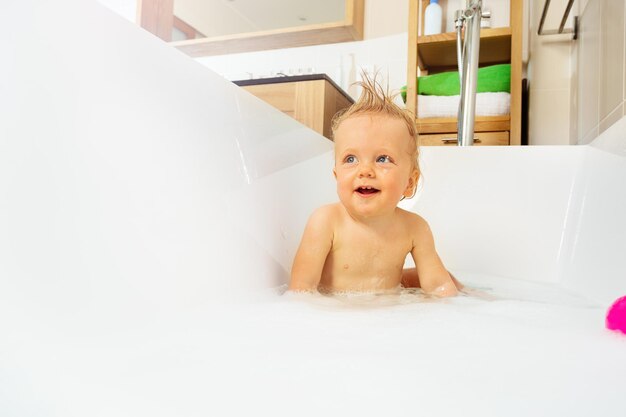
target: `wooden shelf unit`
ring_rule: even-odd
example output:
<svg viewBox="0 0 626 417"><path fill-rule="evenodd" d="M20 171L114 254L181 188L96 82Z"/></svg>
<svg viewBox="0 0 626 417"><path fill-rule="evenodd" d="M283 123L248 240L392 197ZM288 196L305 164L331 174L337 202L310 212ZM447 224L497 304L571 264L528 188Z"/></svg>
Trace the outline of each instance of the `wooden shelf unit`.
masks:
<svg viewBox="0 0 626 417"><path fill-rule="evenodd" d="M511 111L509 116L485 117L476 117L475 132L507 132L510 145L521 145L521 134L522 58L522 0L509 0L510 8L510 27L481 29L481 41L479 57L479 66L507 63L511 63ZM407 82L407 109L417 115L417 76L419 68L422 75L457 70L456 53L456 32L424 36L418 36L420 18L423 19L423 12L429 0L409 0L409 36ZM429 118L417 119L418 130L420 134L457 133L457 117L452 118Z"/></svg>
<svg viewBox="0 0 626 417"><path fill-rule="evenodd" d="M418 37L418 46L419 50L418 59L418 64L421 70L429 70L434 73L445 71L457 71L456 48L456 33L452 32L434 35L422 36ZM510 62L511 54L511 28L507 28L481 29L481 47L479 53L479 60L482 65L489 65Z"/></svg>
<svg viewBox="0 0 626 417"><path fill-rule="evenodd" d="M424 118L422 119L416 119L417 126L419 134L431 134L457 132L457 118ZM510 115L505 116L479 116L475 118L475 132L488 131L510 131Z"/></svg>

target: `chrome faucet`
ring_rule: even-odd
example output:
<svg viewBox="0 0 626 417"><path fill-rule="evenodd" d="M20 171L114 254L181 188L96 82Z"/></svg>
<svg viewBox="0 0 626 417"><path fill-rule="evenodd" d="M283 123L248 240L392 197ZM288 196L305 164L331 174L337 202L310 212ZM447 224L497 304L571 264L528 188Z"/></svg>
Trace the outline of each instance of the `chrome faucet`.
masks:
<svg viewBox="0 0 626 417"><path fill-rule="evenodd" d="M482 0L467 0L466 9L455 11L455 22L457 38L457 57L461 89L460 90L461 95L458 114L458 146L473 146L474 138L475 106L480 40L480 24L482 15ZM462 40L462 30L465 26L463 42Z"/></svg>

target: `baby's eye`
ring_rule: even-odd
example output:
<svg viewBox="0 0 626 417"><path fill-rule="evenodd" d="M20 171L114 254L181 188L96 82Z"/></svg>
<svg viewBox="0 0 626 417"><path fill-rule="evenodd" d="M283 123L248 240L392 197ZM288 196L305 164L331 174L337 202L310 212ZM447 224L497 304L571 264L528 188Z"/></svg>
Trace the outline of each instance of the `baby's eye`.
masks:
<svg viewBox="0 0 626 417"><path fill-rule="evenodd" d="M353 155L347 155L349 156L345 157L344 162L351 164L357 162L357 158Z"/></svg>
<svg viewBox="0 0 626 417"><path fill-rule="evenodd" d="M393 162L392 161L392 159L387 155L382 155L377 158L376 162L381 163Z"/></svg>

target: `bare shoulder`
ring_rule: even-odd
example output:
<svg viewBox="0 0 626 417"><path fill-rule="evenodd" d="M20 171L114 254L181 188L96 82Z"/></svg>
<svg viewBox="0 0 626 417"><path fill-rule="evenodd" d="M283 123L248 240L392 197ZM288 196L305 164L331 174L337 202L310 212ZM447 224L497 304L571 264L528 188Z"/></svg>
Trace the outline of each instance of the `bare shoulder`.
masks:
<svg viewBox="0 0 626 417"><path fill-rule="evenodd" d="M337 203L324 205L319 207L314 210L310 217L310 222L319 223L335 222L341 215L341 207L339 203Z"/></svg>
<svg viewBox="0 0 626 417"><path fill-rule="evenodd" d="M310 231L325 232L330 231L334 229L337 222L341 215L339 204L328 204L316 208L310 216L307 225L307 229L312 230Z"/></svg>
<svg viewBox="0 0 626 417"><path fill-rule="evenodd" d="M427 221L421 216L415 213L399 208L399 214L406 228L409 232L416 243L422 243L425 241L432 241L432 233L429 225Z"/></svg>
<svg viewBox="0 0 626 417"><path fill-rule="evenodd" d="M412 230L418 231L418 230L422 229L431 230L426 220L421 216L413 212L398 208L398 213L404 224Z"/></svg>

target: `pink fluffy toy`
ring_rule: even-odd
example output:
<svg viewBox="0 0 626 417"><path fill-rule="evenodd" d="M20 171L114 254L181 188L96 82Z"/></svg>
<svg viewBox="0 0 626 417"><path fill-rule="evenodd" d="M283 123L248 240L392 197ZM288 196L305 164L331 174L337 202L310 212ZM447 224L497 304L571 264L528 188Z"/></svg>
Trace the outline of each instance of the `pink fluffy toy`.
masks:
<svg viewBox="0 0 626 417"><path fill-rule="evenodd" d="M615 301L608 310L606 318L606 325L607 329L621 332L626 334L626 296L623 296Z"/></svg>

